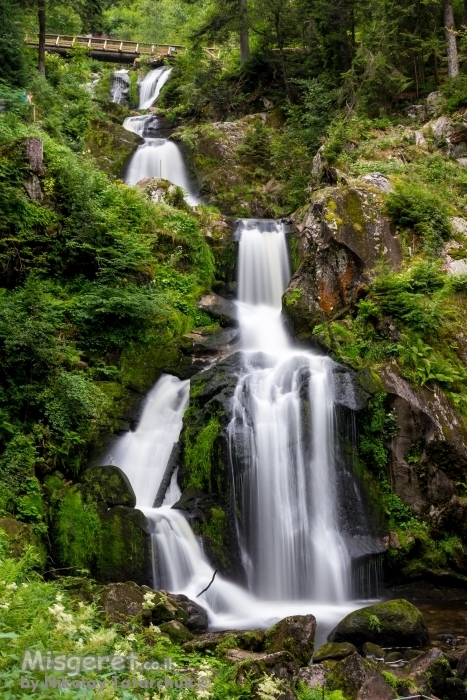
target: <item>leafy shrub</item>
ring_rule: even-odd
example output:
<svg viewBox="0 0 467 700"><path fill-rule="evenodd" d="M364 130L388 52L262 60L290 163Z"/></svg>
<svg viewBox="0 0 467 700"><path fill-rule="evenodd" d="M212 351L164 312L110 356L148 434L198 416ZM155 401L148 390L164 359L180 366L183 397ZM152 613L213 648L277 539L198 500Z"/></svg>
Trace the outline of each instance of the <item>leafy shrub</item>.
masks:
<svg viewBox="0 0 467 700"><path fill-rule="evenodd" d="M393 192L388 195L386 205L386 211L396 224L405 228L412 228L425 243L428 249L437 249L443 240L447 240L451 234L451 229L449 221L449 212L447 207L435 193L417 184L404 182L398 184Z"/></svg>

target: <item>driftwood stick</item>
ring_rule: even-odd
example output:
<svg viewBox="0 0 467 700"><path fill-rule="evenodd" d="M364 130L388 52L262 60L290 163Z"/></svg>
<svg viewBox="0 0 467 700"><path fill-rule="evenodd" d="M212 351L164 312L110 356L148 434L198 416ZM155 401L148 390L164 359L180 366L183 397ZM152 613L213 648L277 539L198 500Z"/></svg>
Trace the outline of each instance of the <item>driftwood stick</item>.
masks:
<svg viewBox="0 0 467 700"><path fill-rule="evenodd" d="M206 588L201 591L196 597L198 598L199 597L209 589L214 581L215 578L218 571L216 568L212 577L211 581Z"/></svg>

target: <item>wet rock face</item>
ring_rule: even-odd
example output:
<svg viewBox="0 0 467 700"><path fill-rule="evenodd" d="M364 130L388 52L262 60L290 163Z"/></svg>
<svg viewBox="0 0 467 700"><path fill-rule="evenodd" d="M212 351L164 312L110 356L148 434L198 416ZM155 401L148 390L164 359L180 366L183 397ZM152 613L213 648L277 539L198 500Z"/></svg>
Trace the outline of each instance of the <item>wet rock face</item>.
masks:
<svg viewBox="0 0 467 700"><path fill-rule="evenodd" d="M400 599L370 606L353 612L343 619L329 635L329 640L333 642L350 642L360 649L365 642L371 642L385 647L398 646L409 646L420 647L425 645L428 641L428 631L421 612L413 605L407 601Z"/></svg>
<svg viewBox="0 0 467 700"><path fill-rule="evenodd" d="M384 259L396 270L403 259L400 243L392 233L389 221L381 214L380 196L382 180L374 175L374 181L368 182L359 181L349 185L342 185L318 191L303 219L297 221L294 235L294 245L301 262L284 295L284 310L294 332L299 338L310 338L316 325L329 319L355 303L371 278L371 274L379 259Z"/></svg>

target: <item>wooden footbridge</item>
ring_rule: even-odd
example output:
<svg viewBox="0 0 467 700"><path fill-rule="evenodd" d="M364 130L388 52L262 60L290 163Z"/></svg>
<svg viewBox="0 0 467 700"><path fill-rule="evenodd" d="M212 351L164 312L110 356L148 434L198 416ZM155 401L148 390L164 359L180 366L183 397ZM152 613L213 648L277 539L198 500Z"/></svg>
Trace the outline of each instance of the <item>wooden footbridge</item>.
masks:
<svg viewBox="0 0 467 700"><path fill-rule="evenodd" d="M142 57L151 59L155 61L170 57L174 58L185 51L185 46L174 44L163 44L127 41L116 39L87 36L81 36L46 34L45 45L47 51L64 55L74 48L81 47L87 49L91 57L98 60L119 63L133 63L136 58ZM36 49L39 45L39 33L28 33L26 37L26 44ZM206 52L214 58L218 58L218 50L205 47Z"/></svg>

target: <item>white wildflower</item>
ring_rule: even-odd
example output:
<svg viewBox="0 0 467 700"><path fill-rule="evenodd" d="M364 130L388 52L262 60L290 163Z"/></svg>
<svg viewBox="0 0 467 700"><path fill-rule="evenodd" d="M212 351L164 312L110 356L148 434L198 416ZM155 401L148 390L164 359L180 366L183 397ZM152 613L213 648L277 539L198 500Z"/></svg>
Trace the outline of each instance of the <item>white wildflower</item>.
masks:
<svg viewBox="0 0 467 700"><path fill-rule="evenodd" d="M16 583L14 582L6 586L6 589L9 590L16 590L18 587Z"/></svg>
<svg viewBox="0 0 467 700"><path fill-rule="evenodd" d="M10 604L5 602L0 604L0 608L8 610L10 606Z"/></svg>
<svg viewBox="0 0 467 700"><path fill-rule="evenodd" d="M95 632L89 637L88 644L94 646L108 645L113 643L116 635L116 630L110 628L106 629L99 630Z"/></svg>
<svg viewBox="0 0 467 700"><path fill-rule="evenodd" d="M280 680L271 678L272 677L265 674L263 677L262 681L258 686L258 693L260 700L275 700L282 693Z"/></svg>
<svg viewBox="0 0 467 700"><path fill-rule="evenodd" d="M155 592L147 592L144 594L144 598L142 606L145 609L150 609L154 607L155 605L155 600L156 596Z"/></svg>
<svg viewBox="0 0 467 700"><path fill-rule="evenodd" d="M131 634L127 636L127 640L131 642L136 641L136 636L133 634Z"/></svg>

